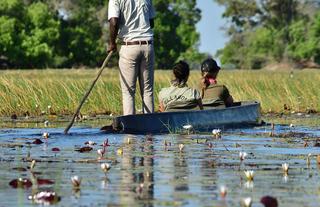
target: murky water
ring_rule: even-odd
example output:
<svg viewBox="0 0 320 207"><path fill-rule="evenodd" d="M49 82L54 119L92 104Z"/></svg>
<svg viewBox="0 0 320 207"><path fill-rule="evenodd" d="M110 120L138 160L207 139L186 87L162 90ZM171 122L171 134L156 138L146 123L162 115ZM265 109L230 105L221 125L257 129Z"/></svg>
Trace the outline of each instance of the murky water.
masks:
<svg viewBox="0 0 320 207"><path fill-rule="evenodd" d="M97 128L73 128L70 135L63 135L63 128L0 129L0 198L0 206L31 206L38 205L27 199L29 195L45 190L55 191L62 199L54 205L61 206L199 206L240 206L240 199L247 197L252 197L254 206L261 206L260 201L261 197L268 195L276 197L280 206L319 206L320 200L320 190L319 167L316 161L316 155L320 153L320 148L314 146L320 134L319 128L276 126L274 133L280 135L276 137L269 137L270 127L264 127L223 132L221 140L213 139L211 135L171 135L141 136L110 134L101 134ZM32 187L15 189L8 185L10 181L19 178L29 178L33 183ZM97 143L90 152L81 153L74 150L84 146L85 142L91 140ZM99 160L97 151L107 138L110 144L103 158ZM82 178L80 190L73 189L70 177L77 175ZM255 170L254 182L248 182L244 174L244 170ZM106 175L101 171L100 164L105 162L110 163L112 167ZM226 198L220 198L219 187L225 185L228 190ZM289 171L288 176L284 176L281 166L284 162L289 164ZM42 185L36 183L36 179L48 179L55 183ZM249 154L240 165L239 152L244 151ZM32 173L28 168L32 159L37 161ZM285 137L290 131L307 133ZM41 137L43 132L50 132L50 137L46 140ZM45 142L39 145L31 143L37 138ZM306 158L310 152L312 155L310 165L307 165ZM180 152L178 144L184 144L184 149ZM51 151L56 147L61 151ZM118 149L123 149L123 154L119 153Z"/></svg>

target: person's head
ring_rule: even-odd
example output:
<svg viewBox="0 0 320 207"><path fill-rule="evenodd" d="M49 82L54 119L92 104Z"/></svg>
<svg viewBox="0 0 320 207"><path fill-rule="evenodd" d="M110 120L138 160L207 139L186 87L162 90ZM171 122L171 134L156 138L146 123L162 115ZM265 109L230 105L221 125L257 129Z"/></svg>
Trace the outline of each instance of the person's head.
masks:
<svg viewBox="0 0 320 207"><path fill-rule="evenodd" d="M186 83L188 79L190 71L189 66L186 62L182 61L180 61L175 64L174 63L173 69L173 73L175 78L174 82L178 84L178 85L182 85Z"/></svg>
<svg viewBox="0 0 320 207"><path fill-rule="evenodd" d="M201 65L201 72L203 77L209 76L213 76L211 77L216 78L217 75L220 69L220 68L217 64L217 62L213 59L211 58L207 58L209 59L204 60Z"/></svg>

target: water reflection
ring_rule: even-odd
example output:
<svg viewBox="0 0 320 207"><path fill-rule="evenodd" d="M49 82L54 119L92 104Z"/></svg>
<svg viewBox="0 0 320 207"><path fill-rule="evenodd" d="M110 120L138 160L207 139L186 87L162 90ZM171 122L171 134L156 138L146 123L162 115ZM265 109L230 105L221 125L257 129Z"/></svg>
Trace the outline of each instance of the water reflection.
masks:
<svg viewBox="0 0 320 207"><path fill-rule="evenodd" d="M120 193L121 199L121 205L131 205L136 202L142 202L146 206L153 206L154 192L154 183L153 172L154 164L153 155L154 157L153 138L151 137L143 138L142 141L134 139L142 139L135 137L127 135L125 140L134 140L133 143L126 142L123 147L123 153L121 161L120 159L121 171L121 180L122 192Z"/></svg>

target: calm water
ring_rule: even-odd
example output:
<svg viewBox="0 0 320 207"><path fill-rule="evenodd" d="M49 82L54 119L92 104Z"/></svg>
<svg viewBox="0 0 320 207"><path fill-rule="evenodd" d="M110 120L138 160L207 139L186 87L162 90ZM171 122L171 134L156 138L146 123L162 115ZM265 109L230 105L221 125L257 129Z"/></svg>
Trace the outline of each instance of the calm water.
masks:
<svg viewBox="0 0 320 207"><path fill-rule="evenodd" d="M0 175L0 206L32 206L36 205L26 198L33 193L44 190L53 190L61 197L61 201L54 205L61 206L190 206L240 206L240 199L246 197L252 197L254 206L263 206L259 203L261 196L270 195L277 198L280 206L319 206L320 200L320 189L319 168L313 155L309 168L306 163L308 153L315 155L320 154L319 147L313 147L316 137L320 137L320 132L319 128L276 126L275 134L286 133L291 131L308 133L300 137L278 138L269 136L270 127L265 127L224 132L220 140L213 139L211 135L167 135L145 136L110 134L101 134L97 128L73 128L68 136L63 135L63 128L5 129L0 129L0 158L1 162ZM27 189L13 189L8 182L21 177L31 179L37 178L53 180L55 184L41 185L34 185ZM97 149L101 148L100 144L108 137L110 145L103 160L98 160ZM74 150L90 140L94 141L99 144L94 146L91 152L81 153ZM81 191L74 191L70 179L75 174L82 178ZM15 168L21 167L26 168L30 165L30 159L37 160L33 175L28 171L20 171ZM243 172L246 168L255 171L254 182L247 182ZM112 166L106 177L99 167L102 162L109 162ZM222 184L228 188L228 193L225 199L220 198L219 188ZM290 164L288 177L284 177L281 165L286 162ZM239 154L242 150L249 154L240 167ZM39 145L31 144L36 138L40 138L45 143ZM41 136L43 132L49 132L50 136L46 142ZM178 144L185 144L184 151L179 151ZM123 148L123 155L116 154L119 148ZM61 152L52 152L53 147L59 148ZM308 140L309 146L304 147L304 140ZM169 144L165 148L164 139ZM138 186L143 183L143 187Z"/></svg>

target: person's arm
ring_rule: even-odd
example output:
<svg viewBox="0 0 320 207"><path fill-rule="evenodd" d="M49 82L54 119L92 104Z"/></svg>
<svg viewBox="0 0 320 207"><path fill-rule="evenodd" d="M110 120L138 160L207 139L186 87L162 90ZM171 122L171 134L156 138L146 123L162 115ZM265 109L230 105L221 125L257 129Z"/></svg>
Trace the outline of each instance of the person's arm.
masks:
<svg viewBox="0 0 320 207"><path fill-rule="evenodd" d="M164 112L165 110L162 100L161 102L160 100L159 105L159 112Z"/></svg>
<svg viewBox="0 0 320 207"><path fill-rule="evenodd" d="M110 35L110 40L108 50L108 52L112 51L116 52L117 50L116 40L119 28L119 25L118 18L117 18L114 17L109 19Z"/></svg>

